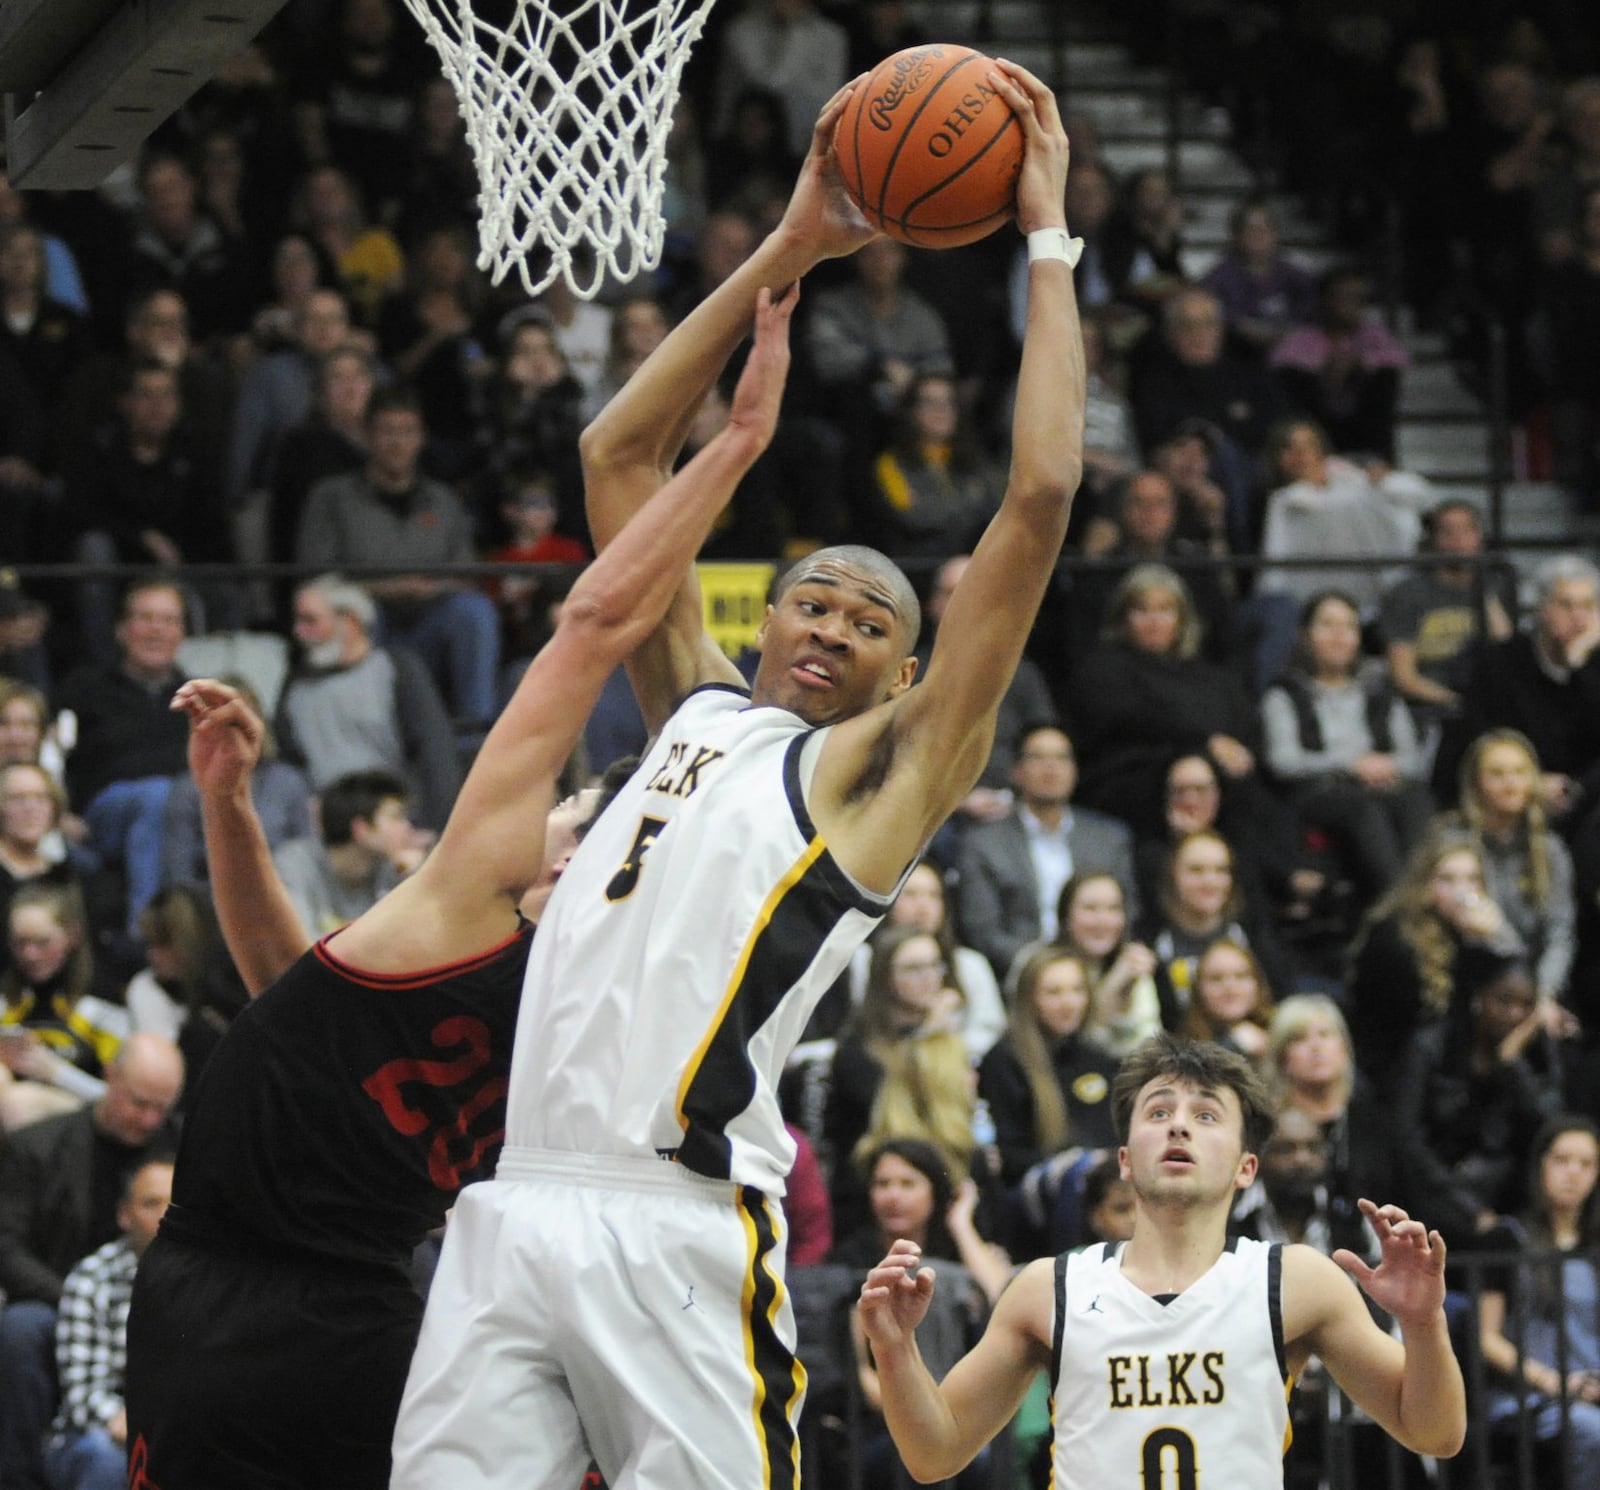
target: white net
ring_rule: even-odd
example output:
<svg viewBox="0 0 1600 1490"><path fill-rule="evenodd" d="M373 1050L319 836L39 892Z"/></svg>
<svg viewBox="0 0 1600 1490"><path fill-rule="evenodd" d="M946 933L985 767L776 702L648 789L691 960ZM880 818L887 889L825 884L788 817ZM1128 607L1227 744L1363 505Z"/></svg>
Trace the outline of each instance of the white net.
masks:
<svg viewBox="0 0 1600 1490"><path fill-rule="evenodd" d="M625 282L660 263L665 232L662 206L667 165L667 142L685 63L714 0L476 0L483 14L474 15L473 0L406 0L439 56L457 95L476 163L481 214L479 264L498 285L515 265L530 296L562 276L580 298L592 298L607 278Z"/></svg>

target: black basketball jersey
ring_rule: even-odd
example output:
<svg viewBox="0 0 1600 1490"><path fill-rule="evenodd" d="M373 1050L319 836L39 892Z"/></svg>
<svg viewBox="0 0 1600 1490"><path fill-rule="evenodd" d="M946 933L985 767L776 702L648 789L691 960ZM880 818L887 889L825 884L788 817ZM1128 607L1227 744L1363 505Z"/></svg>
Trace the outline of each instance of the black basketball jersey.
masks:
<svg viewBox="0 0 1600 1490"><path fill-rule="evenodd" d="M503 944L471 960L409 974L360 973L335 957L336 935L317 943L237 1018L205 1068L189 1112L174 1176L173 1201L183 1216L248 1245L378 1263L401 1261L443 1216L462 1185L491 1176L503 1141L510 1053L532 930L526 926Z"/></svg>

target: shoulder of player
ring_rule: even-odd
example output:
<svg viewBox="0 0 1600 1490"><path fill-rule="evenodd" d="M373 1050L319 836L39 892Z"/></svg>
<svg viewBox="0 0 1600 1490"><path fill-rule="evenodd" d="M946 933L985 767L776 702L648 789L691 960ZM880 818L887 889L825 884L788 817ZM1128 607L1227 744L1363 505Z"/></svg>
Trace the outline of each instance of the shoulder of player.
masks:
<svg viewBox="0 0 1600 1490"><path fill-rule="evenodd" d="M1357 1286L1330 1257L1305 1244L1285 1244L1282 1249L1281 1296L1285 1340L1291 1344L1315 1332L1342 1310L1352 1306L1363 1309Z"/></svg>
<svg viewBox="0 0 1600 1490"><path fill-rule="evenodd" d="M1054 1326L1056 1257L1034 1259L1016 1270L995 1305L994 1319L1049 1348Z"/></svg>

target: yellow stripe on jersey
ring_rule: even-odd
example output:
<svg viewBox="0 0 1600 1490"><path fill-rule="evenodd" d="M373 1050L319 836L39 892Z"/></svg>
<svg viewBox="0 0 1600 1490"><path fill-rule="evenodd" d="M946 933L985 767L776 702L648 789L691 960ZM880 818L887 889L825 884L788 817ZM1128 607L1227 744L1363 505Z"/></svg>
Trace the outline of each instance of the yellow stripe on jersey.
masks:
<svg viewBox="0 0 1600 1490"><path fill-rule="evenodd" d="M1294 1436L1292 1418L1291 1414L1285 1425L1285 1433L1283 1443L1283 1452L1286 1457L1292 1444ZM1289 1405L1292 1401L1292 1396L1296 1383L1296 1377L1291 1374L1285 1381L1285 1402Z"/></svg>
<svg viewBox="0 0 1600 1490"><path fill-rule="evenodd" d="M718 1031L743 984L753 951L784 898L804 877L827 849L820 835L811 840L801 855L775 886L757 916L737 961L716 1011L686 1068L678 1089L676 1103L678 1123L687 1131L689 1121L685 1108L688 1094Z"/></svg>

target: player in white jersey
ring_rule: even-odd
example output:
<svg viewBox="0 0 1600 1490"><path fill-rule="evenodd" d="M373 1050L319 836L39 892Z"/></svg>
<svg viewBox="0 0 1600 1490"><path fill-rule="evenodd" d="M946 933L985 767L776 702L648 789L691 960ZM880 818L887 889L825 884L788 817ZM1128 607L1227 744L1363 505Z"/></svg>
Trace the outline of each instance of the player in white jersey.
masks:
<svg viewBox="0 0 1600 1490"><path fill-rule="evenodd" d="M1033 257L1007 493L950 603L923 685L911 690L919 607L908 581L888 559L866 548L823 549L787 573L763 622L761 663L751 691L706 634L692 569L659 629L628 665L655 748L573 859L543 918L519 1020L505 1151L495 1182L469 1189L456 1205L395 1440L396 1488L571 1487L590 1452L612 1485L703 1490L793 1486L800 1472L794 1426L804 1387L783 1280L782 1184L793 1155L772 1095L777 1075L816 1000L887 907L929 836L970 790L989 754L998 709L1055 566L1081 469L1084 374L1063 207L1069 149L1052 93L1025 69L997 62L988 79L1018 114L1026 138L1016 215ZM665 478L701 401L746 332L756 288L784 286L874 236L844 195L830 141L851 84L824 108L786 216L750 258L668 336L584 434L590 528L603 549Z"/></svg>
<svg viewBox="0 0 1600 1490"><path fill-rule="evenodd" d="M1376 1270L1346 1250L1329 1259L1309 1247L1226 1241L1226 1223L1233 1198L1252 1181L1272 1120L1267 1094L1245 1060L1221 1047L1160 1035L1139 1046L1124 1063L1114 1087L1122 1172L1136 1190L1137 1216L1130 1242L1025 1266L1002 1297L979 1344L938 1385L919 1359L914 1333L936 1285L913 1243L898 1242L863 1285L859 1315L875 1356L886 1421L913 1477L927 1482L955 1475L1011 1418L1040 1369L1051 1372L1054 1429L1053 1483L1060 1490L1217 1486L1240 1490L1282 1490L1288 1390L1311 1354L1319 1356L1342 1388L1397 1440L1417 1453L1447 1457L1459 1452L1466 1429L1465 1394L1443 1316L1445 1243L1396 1207L1360 1202L1383 1247ZM1401 1326L1399 1341L1379 1330L1340 1266Z"/></svg>

